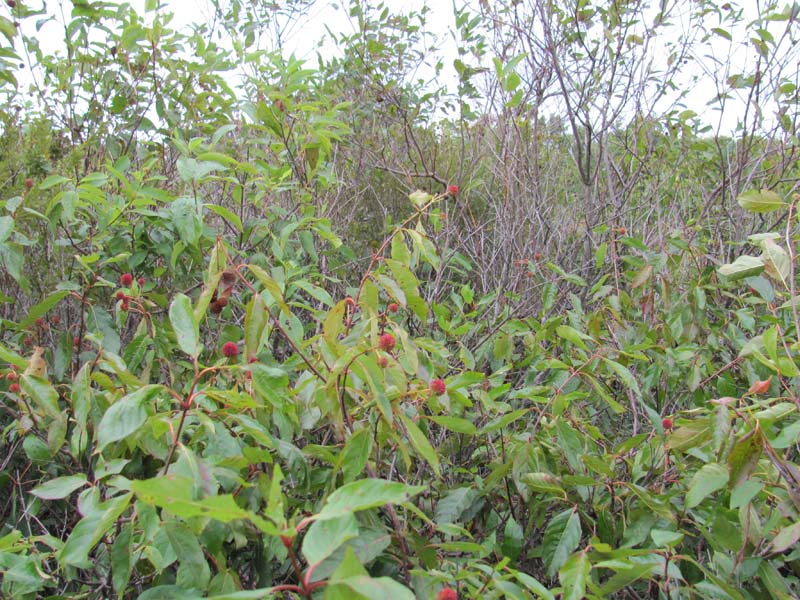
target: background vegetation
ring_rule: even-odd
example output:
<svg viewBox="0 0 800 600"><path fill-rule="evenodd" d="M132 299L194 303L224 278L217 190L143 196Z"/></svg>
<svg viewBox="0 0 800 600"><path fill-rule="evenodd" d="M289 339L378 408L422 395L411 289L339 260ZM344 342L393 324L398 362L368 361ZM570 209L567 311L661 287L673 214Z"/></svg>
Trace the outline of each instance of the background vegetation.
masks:
<svg viewBox="0 0 800 600"><path fill-rule="evenodd" d="M173 27L169 9L147 0L142 13L123 3L6 1L0 20L0 408L0 596L12 598L441 598L792 598L800 595L800 502L797 285L798 109L797 4L692 2L504 0L455 4L453 27L430 22L429 10L404 12L357 0L342 5L354 29L330 34L336 52L321 51L315 64L284 52L286 40L315 6L312 0L272 3L213 0L214 20L184 29ZM45 53L41 45L57 27L64 51ZM715 88L713 98L696 100L699 84ZM458 83L445 86L451 63Z"/></svg>

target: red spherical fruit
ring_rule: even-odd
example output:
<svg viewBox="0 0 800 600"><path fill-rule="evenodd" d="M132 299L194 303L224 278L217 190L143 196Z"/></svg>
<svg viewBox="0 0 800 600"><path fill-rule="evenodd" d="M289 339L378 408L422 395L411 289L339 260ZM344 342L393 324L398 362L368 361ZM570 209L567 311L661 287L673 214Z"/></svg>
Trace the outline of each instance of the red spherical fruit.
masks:
<svg viewBox="0 0 800 600"><path fill-rule="evenodd" d="M388 358L385 356L380 356L377 360L378 366L381 368L386 368L388 365Z"/></svg>
<svg viewBox="0 0 800 600"><path fill-rule="evenodd" d="M671 430L673 427L673 423L672 419L667 417L662 420L662 425L663 429L667 430Z"/></svg>
<svg viewBox="0 0 800 600"><path fill-rule="evenodd" d="M60 317L57 315L51 315L50 319L50 323L54 325L56 325L60 323Z"/></svg>
<svg viewBox="0 0 800 600"><path fill-rule="evenodd" d="M380 349L387 352L391 351L394 347L396 342L395 337L389 333L385 333L380 336L378 345Z"/></svg>
<svg viewBox="0 0 800 600"><path fill-rule="evenodd" d="M73 340L73 345L77 347L78 346L80 345L80 341L81 341L79 337L74 337Z"/></svg>
<svg viewBox="0 0 800 600"><path fill-rule="evenodd" d="M145 278L141 277L137 279L137 281L140 286L143 286L145 283Z"/></svg>
<svg viewBox="0 0 800 600"><path fill-rule="evenodd" d="M125 273L121 275L120 279L120 283L123 287L127 287L131 285L133 281L133 277L131 273Z"/></svg>
<svg viewBox="0 0 800 600"><path fill-rule="evenodd" d="M38 318L37 318L35 322L38 328L44 328L46 325L44 318L40 317Z"/></svg>
<svg viewBox="0 0 800 600"><path fill-rule="evenodd" d="M33 187L34 183L33 179L31 178L26 178L24 184L27 189L31 189Z"/></svg>
<svg viewBox="0 0 800 600"><path fill-rule="evenodd" d="M129 303L127 299L127 298L121 302L120 306L120 310L123 311L128 311L129 309Z"/></svg>
<svg viewBox="0 0 800 600"><path fill-rule="evenodd" d="M441 379L437 378L430 381L430 388L433 393L437 395L443 395L446 391L446 383Z"/></svg>
<svg viewBox="0 0 800 600"><path fill-rule="evenodd" d="M19 393L21 388L20 388L19 384L15 383L10 384L8 390L11 393Z"/></svg>
<svg viewBox="0 0 800 600"><path fill-rule="evenodd" d="M456 185L449 185L447 189L448 194L452 196L457 196L459 192L459 187Z"/></svg>
<svg viewBox="0 0 800 600"><path fill-rule="evenodd" d="M116 298L119 300L124 300L128 297L127 296L124 292L120 291L119 290L116 294Z"/></svg>
<svg viewBox="0 0 800 600"><path fill-rule="evenodd" d="M535 252L534 255L534 260L537 261L538 261L542 260L543 256L541 252Z"/></svg>
<svg viewBox="0 0 800 600"><path fill-rule="evenodd" d="M619 235L626 235L627 232L626 227L622 226L620 227L618 227L617 230L616 230Z"/></svg>
<svg viewBox="0 0 800 600"><path fill-rule="evenodd" d="M234 342L225 342L222 347L222 354L226 357L231 358L236 356L240 353L237 344Z"/></svg>
<svg viewBox="0 0 800 600"><path fill-rule="evenodd" d="M15 372L11 371L6 375L6 378L11 381L15 380L17 378L17 374Z"/></svg>
<svg viewBox="0 0 800 600"><path fill-rule="evenodd" d="M351 308L355 306L355 300L351 297L347 297L346 296L345 301L346 306L351 307Z"/></svg>
<svg viewBox="0 0 800 600"><path fill-rule="evenodd" d="M398 312L399 308L398 304L396 303L390 303L387 308L388 312L394 313Z"/></svg>
<svg viewBox="0 0 800 600"><path fill-rule="evenodd" d="M458 600L458 596L456 591L448 587L446 587L441 589L437 595L436 600Z"/></svg>

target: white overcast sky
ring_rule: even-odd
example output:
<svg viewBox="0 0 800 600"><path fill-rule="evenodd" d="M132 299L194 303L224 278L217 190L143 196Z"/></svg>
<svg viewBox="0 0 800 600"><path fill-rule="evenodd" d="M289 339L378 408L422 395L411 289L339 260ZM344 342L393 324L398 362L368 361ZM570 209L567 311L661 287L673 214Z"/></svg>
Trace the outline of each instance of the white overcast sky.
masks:
<svg viewBox="0 0 800 600"><path fill-rule="evenodd" d="M306 17L292 27L285 41L284 50L315 63L317 48L316 42L326 36L326 26L335 32L353 32L353 26L345 9L335 7L338 3L346 4L348 0L317 0ZM445 70L443 83L455 90L456 76L452 63L456 55L455 42L448 32L455 27L452 0L384 0L383 2L390 10L407 12L420 9L426 4L430 10L426 26L429 31L436 31L440 44L440 52L444 59ZM701 78L685 101L686 105L700 115L703 121L724 133L732 132L745 107L743 103L729 103L723 115L705 105L717 93L711 78ZM213 7L210 0L164 0L167 10L174 13L175 17L171 24L175 28L189 27L192 22L209 22L213 17ZM710 52L718 56L720 69L732 64L735 69L745 61L745 52L753 52L744 44L729 44L720 39L718 46L710 47ZM63 51L63 30L55 23L50 23L37 34L44 50L54 52ZM755 0L742 0L746 16L752 18L755 14ZM140 14L144 15L145 0L128 0ZM34 36L32 19L24 23L26 33ZM743 32L732 31L733 40L747 39ZM64 11L69 19L70 0L62 0ZM334 45L326 45L324 51L334 52ZM733 59L728 58L732 47L736 50ZM57 4L51 0L47 0L48 5ZM429 77L434 73L427 73L420 74Z"/></svg>

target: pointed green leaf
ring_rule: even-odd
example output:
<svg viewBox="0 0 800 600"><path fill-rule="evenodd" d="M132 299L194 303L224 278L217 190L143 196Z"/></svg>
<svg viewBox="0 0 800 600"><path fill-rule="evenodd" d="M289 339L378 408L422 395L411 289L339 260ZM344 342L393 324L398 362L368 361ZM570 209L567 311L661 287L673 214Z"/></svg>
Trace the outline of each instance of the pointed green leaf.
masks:
<svg viewBox="0 0 800 600"><path fill-rule="evenodd" d="M181 350L190 356L196 358L200 352L199 337L199 328L192 309L191 300L185 294L177 294L172 303L169 310L169 318L177 339L178 344Z"/></svg>
<svg viewBox="0 0 800 600"><path fill-rule="evenodd" d="M156 395L165 388L160 385L147 385L125 396L112 405L105 413L97 429L97 451L101 452L108 444L118 441L136 432L144 423L151 412L151 404Z"/></svg>
<svg viewBox="0 0 800 600"><path fill-rule="evenodd" d="M778 194L769 190L763 189L761 190L750 190L741 194L737 198L738 204L744 209L753 213L762 213L775 211L786 207L786 204Z"/></svg>
<svg viewBox="0 0 800 600"><path fill-rule="evenodd" d="M325 505L322 510L317 516L317 520L334 518L344 514L363 510L388 504L397 504L406 502L412 497L425 490L425 486L412 486L380 479L362 479L343 486L335 491L328 497Z"/></svg>
<svg viewBox="0 0 800 600"><path fill-rule="evenodd" d="M319 520L312 523L305 535L302 545L302 551L309 565L315 565L320 563L332 554L345 542L358 536L359 528L353 513L347 513L338 517L324 520Z"/></svg>
<svg viewBox="0 0 800 600"><path fill-rule="evenodd" d="M61 499L70 495L71 493L87 484L87 479L85 474L79 474L79 475L59 477L48 481L30 491L32 494L40 498L47 500Z"/></svg>
<svg viewBox="0 0 800 600"><path fill-rule="evenodd" d="M563 589L562 600L582 600L585 596L587 580L589 579L591 567L587 554L584 552L579 552L570 556L558 573L559 579Z"/></svg>
<svg viewBox="0 0 800 600"><path fill-rule="evenodd" d="M547 567L548 576L553 577L565 563L570 554L574 551L580 541L581 535L581 528L579 516L574 509L569 509L560 513L550 520L544 534L542 557Z"/></svg>

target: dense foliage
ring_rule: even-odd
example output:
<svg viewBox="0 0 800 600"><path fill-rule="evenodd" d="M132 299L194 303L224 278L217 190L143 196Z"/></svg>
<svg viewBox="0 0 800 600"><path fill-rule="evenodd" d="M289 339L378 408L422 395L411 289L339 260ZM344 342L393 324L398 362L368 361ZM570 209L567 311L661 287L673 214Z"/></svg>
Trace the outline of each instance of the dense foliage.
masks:
<svg viewBox="0 0 800 600"><path fill-rule="evenodd" d="M185 31L171 28L171 13L149 0L143 16L126 4L99 2L37 8L18 0L0 18L0 81L0 319L0 596L11 598L421 598L791 598L800 596L800 329L796 265L798 176L795 6L763 6L754 19L733 3L685 2L486 2L455 7L456 91L440 84L444 57L422 11L403 14L355 0L345 6L356 33L335 35L336 52L312 65L282 51L283 39L315 3L212 2L216 19ZM744 96L744 114L731 136L716 133L681 103L706 49L737 44L730 31L742 32L752 53L718 75L718 107ZM38 31L63 34L64 52L44 53ZM673 24L688 15L691 25L678 37Z"/></svg>

